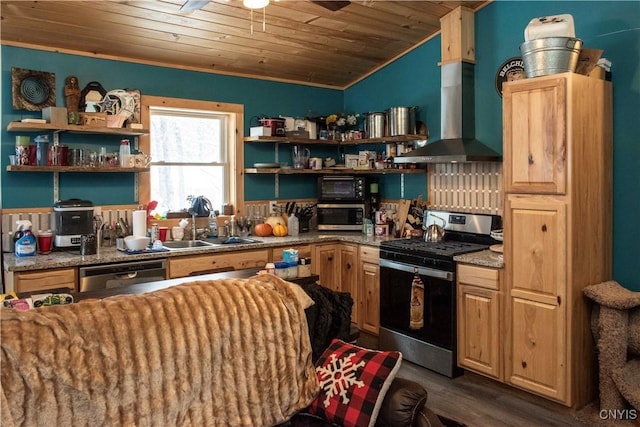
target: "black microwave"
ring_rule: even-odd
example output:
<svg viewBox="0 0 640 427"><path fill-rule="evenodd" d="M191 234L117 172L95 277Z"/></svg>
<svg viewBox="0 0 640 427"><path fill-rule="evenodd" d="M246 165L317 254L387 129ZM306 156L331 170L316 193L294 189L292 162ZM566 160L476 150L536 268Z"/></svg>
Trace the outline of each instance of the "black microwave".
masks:
<svg viewBox="0 0 640 427"><path fill-rule="evenodd" d="M342 175L331 175L318 177L318 202L332 202L343 203L360 202L362 203L366 201L366 187L365 178L361 177Z"/></svg>

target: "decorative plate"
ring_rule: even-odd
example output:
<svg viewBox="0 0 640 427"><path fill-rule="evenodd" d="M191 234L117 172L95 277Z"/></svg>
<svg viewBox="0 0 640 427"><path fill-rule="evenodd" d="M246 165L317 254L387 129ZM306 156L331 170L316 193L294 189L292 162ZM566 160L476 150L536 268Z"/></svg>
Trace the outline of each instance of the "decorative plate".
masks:
<svg viewBox="0 0 640 427"><path fill-rule="evenodd" d="M47 72L12 67L11 71L12 83L12 104L13 108L18 110L39 111L46 107L55 106L56 102L55 89L55 74Z"/></svg>

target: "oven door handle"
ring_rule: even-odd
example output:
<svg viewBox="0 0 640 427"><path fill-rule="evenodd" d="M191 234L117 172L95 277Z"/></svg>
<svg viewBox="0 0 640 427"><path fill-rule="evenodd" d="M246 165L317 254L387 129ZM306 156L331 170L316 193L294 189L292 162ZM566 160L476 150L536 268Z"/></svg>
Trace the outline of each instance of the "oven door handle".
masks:
<svg viewBox="0 0 640 427"><path fill-rule="evenodd" d="M420 275L442 279L449 281L453 281L454 277L453 273L445 271L422 267L405 264L387 260L382 258L379 262L379 266L411 273L416 273Z"/></svg>

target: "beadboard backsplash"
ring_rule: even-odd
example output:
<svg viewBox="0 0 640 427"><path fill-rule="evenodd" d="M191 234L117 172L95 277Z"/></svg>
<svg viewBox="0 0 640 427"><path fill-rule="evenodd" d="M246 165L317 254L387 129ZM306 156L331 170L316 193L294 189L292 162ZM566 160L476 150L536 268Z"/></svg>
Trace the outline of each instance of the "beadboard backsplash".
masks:
<svg viewBox="0 0 640 427"><path fill-rule="evenodd" d="M32 224L32 230L50 230L55 231L55 215L53 211L49 212L41 212L35 213L31 212L15 213L3 213L2 218L2 233L14 232L17 220L29 220ZM105 224L117 222L119 218L124 218L130 225L132 222L132 212L138 208L125 208L109 209L94 207L94 215L101 214Z"/></svg>
<svg viewBox="0 0 640 427"><path fill-rule="evenodd" d="M457 212L466 212L502 215L503 208L502 183L502 163L494 162L476 162L474 163L459 163L433 164L429 165L428 177L429 189L429 199L430 209L445 210Z"/></svg>

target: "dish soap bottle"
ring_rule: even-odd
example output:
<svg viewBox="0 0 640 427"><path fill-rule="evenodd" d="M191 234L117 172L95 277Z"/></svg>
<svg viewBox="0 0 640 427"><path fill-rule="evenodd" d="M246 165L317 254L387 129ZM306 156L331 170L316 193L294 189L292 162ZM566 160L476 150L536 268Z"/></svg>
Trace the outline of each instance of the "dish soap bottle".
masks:
<svg viewBox="0 0 640 427"><path fill-rule="evenodd" d="M17 236L19 231L22 233L15 243L15 255L18 257L23 257L34 256L36 252L36 239L31 230L32 225L30 221L26 220L20 220L22 221L17 221L18 229L19 230L15 232Z"/></svg>

